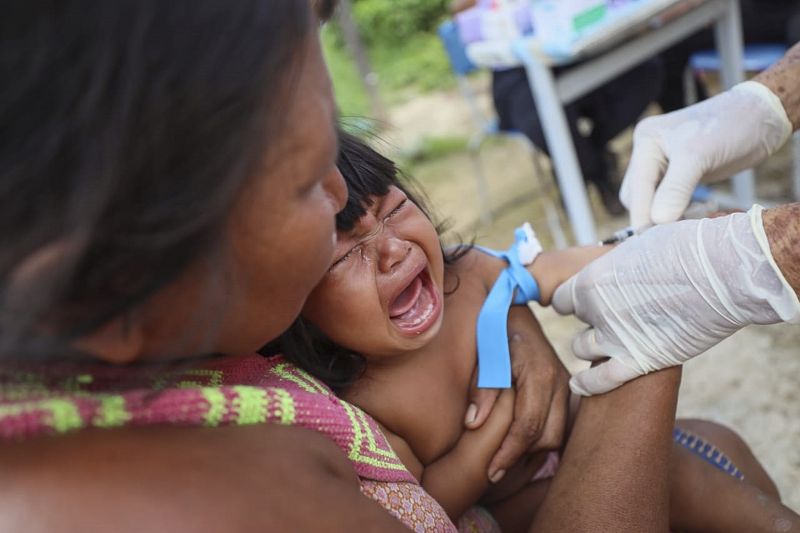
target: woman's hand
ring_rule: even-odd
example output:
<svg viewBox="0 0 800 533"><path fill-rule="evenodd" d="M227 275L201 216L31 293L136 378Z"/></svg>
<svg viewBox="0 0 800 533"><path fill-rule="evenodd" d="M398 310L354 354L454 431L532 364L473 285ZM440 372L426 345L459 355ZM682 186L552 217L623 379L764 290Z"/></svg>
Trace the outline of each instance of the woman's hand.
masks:
<svg viewBox="0 0 800 533"><path fill-rule="evenodd" d="M358 479L345 453L323 434L301 428L271 424L211 428L177 427L131 427L78 432L53 438L44 438L21 442L0 442L0 531L54 531L87 533L161 531L176 533L242 533L256 531L298 531L311 532L356 531L407 532L402 523L360 492Z"/></svg>
<svg viewBox="0 0 800 533"><path fill-rule="evenodd" d="M569 390L568 386L569 374L556 355L528 306L512 306L508 317L509 347L511 357L512 377L516 394L514 405L513 420L507 434L490 462L488 474L490 479L497 482L504 474L525 452L559 448L562 444L567 417ZM498 389L477 389L475 374L470 392L470 404L465 422L467 429L477 429L485 422L500 392Z"/></svg>

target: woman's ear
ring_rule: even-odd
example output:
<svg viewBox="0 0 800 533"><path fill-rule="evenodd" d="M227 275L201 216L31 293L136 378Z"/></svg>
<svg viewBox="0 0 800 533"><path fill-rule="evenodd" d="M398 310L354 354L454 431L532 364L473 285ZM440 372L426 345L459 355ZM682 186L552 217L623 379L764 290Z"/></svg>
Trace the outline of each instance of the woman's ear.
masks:
<svg viewBox="0 0 800 533"><path fill-rule="evenodd" d="M58 272L72 265L83 250L85 241L78 237L71 237L53 241L42 246L21 261L11 274L9 286L13 295L20 299L24 299L32 287L55 281ZM134 318L135 314L124 314L104 324L97 329L71 342L73 347L96 358L110 363L121 364L128 363L140 358L143 347L143 329L140 322Z"/></svg>
<svg viewBox="0 0 800 533"><path fill-rule="evenodd" d="M143 347L143 329L140 323L129 314L125 314L106 323L95 330L71 342L73 347L97 359L114 364L128 364L141 358Z"/></svg>

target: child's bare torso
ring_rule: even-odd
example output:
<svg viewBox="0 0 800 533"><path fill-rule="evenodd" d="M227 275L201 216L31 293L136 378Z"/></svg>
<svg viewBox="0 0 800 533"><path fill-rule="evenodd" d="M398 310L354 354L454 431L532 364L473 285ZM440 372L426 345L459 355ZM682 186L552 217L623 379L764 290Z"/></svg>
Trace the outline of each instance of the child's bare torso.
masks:
<svg viewBox="0 0 800 533"><path fill-rule="evenodd" d="M419 477L422 469L449 451L464 433L464 419L468 404L468 392L477 363L475 330L479 312L494 281L504 266L502 261L473 249L446 270L445 279L445 295L442 327L434 339L421 349L392 358L384 364L368 366L364 376L343 394L344 398L365 410L383 426L401 459L413 474Z"/></svg>

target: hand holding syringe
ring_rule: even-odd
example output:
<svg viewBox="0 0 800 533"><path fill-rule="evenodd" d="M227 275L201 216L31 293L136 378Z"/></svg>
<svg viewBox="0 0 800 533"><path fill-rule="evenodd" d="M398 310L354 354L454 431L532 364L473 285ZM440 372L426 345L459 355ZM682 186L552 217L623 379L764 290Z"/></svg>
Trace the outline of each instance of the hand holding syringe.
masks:
<svg viewBox="0 0 800 533"><path fill-rule="evenodd" d="M682 363L706 350L746 325L785 322L800 322L800 300L775 265L763 226L760 206L755 206L749 212L653 226L635 239L629 238L627 229L619 233L628 240L594 262L558 288L553 297L553 306L560 314L572 314L593 327L579 334L573 342L573 352L579 357L593 362L611 358L574 376L571 381L572 390L584 396L608 391L637 376Z"/></svg>

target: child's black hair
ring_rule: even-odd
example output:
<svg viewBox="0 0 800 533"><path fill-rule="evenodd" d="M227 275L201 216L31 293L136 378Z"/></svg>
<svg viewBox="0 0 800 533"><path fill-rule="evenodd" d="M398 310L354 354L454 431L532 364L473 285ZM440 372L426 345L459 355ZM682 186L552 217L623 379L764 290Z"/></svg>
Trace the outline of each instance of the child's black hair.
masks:
<svg viewBox="0 0 800 533"><path fill-rule="evenodd" d="M336 215L336 226L339 231L350 231L373 203L374 199L388 194L391 185L399 188L434 224L439 235L447 228L442 224L436 224L408 178L401 179L401 174L394 162L380 154L356 136L340 131L337 165L347 185L348 195L346 207ZM362 375L365 367L364 357L331 341L319 329L301 317L278 339L260 351L265 355L283 354L287 359L315 376L337 391L349 386ZM447 250L442 247L445 266L453 264L470 249L472 245L461 245Z"/></svg>

